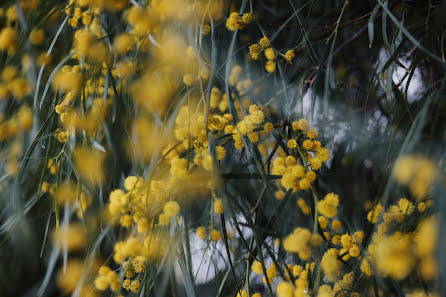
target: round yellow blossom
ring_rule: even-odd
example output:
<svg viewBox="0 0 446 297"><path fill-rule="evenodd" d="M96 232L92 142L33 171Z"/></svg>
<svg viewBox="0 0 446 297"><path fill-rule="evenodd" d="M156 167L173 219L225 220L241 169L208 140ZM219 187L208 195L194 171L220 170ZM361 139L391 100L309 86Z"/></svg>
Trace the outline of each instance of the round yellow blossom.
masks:
<svg viewBox="0 0 446 297"><path fill-rule="evenodd" d="M292 268L292 272L295 277L299 276L301 274L302 270L302 266L298 265L294 265Z"/></svg>
<svg viewBox="0 0 446 297"><path fill-rule="evenodd" d="M37 65L40 66L45 66L51 63L52 57L51 55L47 55L47 53L43 52L45 53L40 54L37 59L36 62Z"/></svg>
<svg viewBox="0 0 446 297"><path fill-rule="evenodd" d="M297 129L295 130L300 130L304 131L307 130L309 125L308 120L304 119L300 119L297 124Z"/></svg>
<svg viewBox="0 0 446 297"><path fill-rule="evenodd" d="M267 277L270 279L274 278L276 276L277 272L277 268L275 264L273 263L271 263L270 267L266 270L267 274Z"/></svg>
<svg viewBox="0 0 446 297"><path fill-rule="evenodd" d="M297 161L296 158L290 155L291 156L287 156L286 161L285 159L286 166L292 166L296 165Z"/></svg>
<svg viewBox="0 0 446 297"><path fill-rule="evenodd" d="M261 47L262 48L266 48L270 46L270 41L268 37L265 36L263 37L259 40L259 44Z"/></svg>
<svg viewBox="0 0 446 297"><path fill-rule="evenodd" d="M437 259L433 256L427 256L426 258L422 259L420 264L419 265L419 270L422 277L426 280L435 280L435 279L438 274L439 267L438 266Z"/></svg>
<svg viewBox="0 0 446 297"><path fill-rule="evenodd" d="M251 58L252 59L256 61L256 60L260 59L260 52L251 52L253 53L249 53L249 55Z"/></svg>
<svg viewBox="0 0 446 297"><path fill-rule="evenodd" d="M337 249L333 248L331 248L325 252L321 260L321 267L325 274L327 278L331 281L336 281L339 276L340 276L342 263L341 261L337 259L339 253Z"/></svg>
<svg viewBox="0 0 446 297"><path fill-rule="evenodd" d="M429 160L422 156L414 155L401 156L403 157L398 158L394 165L393 174L396 180L400 184L409 186L412 195L419 199L424 198L428 194L437 174L437 170L435 164Z"/></svg>
<svg viewBox="0 0 446 297"><path fill-rule="evenodd" d="M311 237L311 233L309 230L298 227L289 235L283 240L283 248L288 252L293 253L297 253L301 260L307 260L311 255L311 249L308 244Z"/></svg>
<svg viewBox="0 0 446 297"><path fill-rule="evenodd" d="M78 93L82 87L83 78L81 73L73 71L63 71L63 68L62 71L58 71L54 77L52 83L54 87L54 88L69 92L70 91L75 92L73 93Z"/></svg>
<svg viewBox="0 0 446 297"><path fill-rule="evenodd" d="M18 34L16 30L10 27L4 27L0 32L0 51L7 51L11 53L15 50L16 44L18 38Z"/></svg>
<svg viewBox="0 0 446 297"><path fill-rule="evenodd" d="M210 107L213 108L217 108L219 102L221 98L221 92L218 88L214 87L213 87L211 91L210 100Z"/></svg>
<svg viewBox="0 0 446 297"><path fill-rule="evenodd" d="M321 150L322 149L320 141L316 140L315 139L312 143L313 149L315 151L318 153L320 149ZM328 160L328 157L327 158Z"/></svg>
<svg viewBox="0 0 446 297"><path fill-rule="evenodd" d="M310 188L311 184L310 180L309 180L306 178L302 178L299 182L299 187L304 190L305 190Z"/></svg>
<svg viewBox="0 0 446 297"><path fill-rule="evenodd" d="M359 244L357 243L362 243L364 238L364 231L361 230L359 231L354 232L353 236L352 237L353 242Z"/></svg>
<svg viewBox="0 0 446 297"><path fill-rule="evenodd" d="M103 291L107 289L109 285L109 283L106 277L104 276L98 276L94 281L95 288L101 291Z"/></svg>
<svg viewBox="0 0 446 297"><path fill-rule="evenodd" d="M132 265L136 273L139 273L145 271L146 259L144 256L137 256L132 259Z"/></svg>
<svg viewBox="0 0 446 297"><path fill-rule="evenodd" d="M318 137L318 132L313 128L312 128L308 130L306 135L307 135L308 138L313 139Z"/></svg>
<svg viewBox="0 0 446 297"><path fill-rule="evenodd" d="M242 20L245 24L249 24L251 21L252 23L253 17L252 13L244 13L242 16Z"/></svg>
<svg viewBox="0 0 446 297"><path fill-rule="evenodd" d="M313 182L316 178L317 176L315 172L313 171L309 171L305 174L305 178L309 180L311 182Z"/></svg>
<svg viewBox="0 0 446 297"><path fill-rule="evenodd" d="M236 297L249 297L248 293L244 290L242 290L238 292Z"/></svg>
<svg viewBox="0 0 446 297"><path fill-rule="evenodd" d="M32 45L40 45L45 39L45 31L42 29L33 29L30 34L29 36L29 40Z"/></svg>
<svg viewBox="0 0 446 297"><path fill-rule="evenodd" d="M295 131L299 130L298 129L298 122L297 121L293 121L292 124L292 129Z"/></svg>
<svg viewBox="0 0 446 297"><path fill-rule="evenodd" d="M332 238L332 243L335 245L341 245L341 240L340 242L341 236L339 235L334 235Z"/></svg>
<svg viewBox="0 0 446 297"><path fill-rule="evenodd" d="M398 183L402 184L403 185L407 185L412 179L415 174L416 160L417 159L412 156L408 155L409 156L405 156L398 158L398 159L395 163L393 170L393 174Z"/></svg>
<svg viewBox="0 0 446 297"><path fill-rule="evenodd" d="M88 11L84 11L82 14L82 24L86 26L90 25L92 21L93 17L91 13Z"/></svg>
<svg viewBox="0 0 446 297"><path fill-rule="evenodd" d="M360 254L360 250L358 246L359 245L354 244L349 250L349 254L353 257L358 257Z"/></svg>
<svg viewBox="0 0 446 297"><path fill-rule="evenodd" d="M204 67L202 67L201 69L200 67L199 73L200 77L205 80L209 79L210 74L209 69L208 69Z"/></svg>
<svg viewBox="0 0 446 297"><path fill-rule="evenodd" d="M193 84L194 80L193 76L191 74L187 74L183 76L183 80L184 84L188 85L189 86Z"/></svg>
<svg viewBox="0 0 446 297"><path fill-rule="evenodd" d="M368 261L364 258L363 258L361 262L360 267L361 271L365 273L367 276L371 276L373 273L373 272Z"/></svg>
<svg viewBox="0 0 446 297"><path fill-rule="evenodd" d="M214 211L218 214L223 214L224 210L224 205L222 199L216 199L214 202Z"/></svg>
<svg viewBox="0 0 446 297"><path fill-rule="evenodd" d="M253 44L249 46L249 53L250 57L254 60L258 60L260 58L260 54L261 48L258 44Z"/></svg>
<svg viewBox="0 0 446 297"><path fill-rule="evenodd" d="M293 175L298 178L303 178L305 175L305 170L303 166L298 164L292 167L292 172L291 170L292 175Z"/></svg>
<svg viewBox="0 0 446 297"><path fill-rule="evenodd" d="M289 62L291 63L292 59L293 60L295 56L295 54L293 50L289 50L287 51L286 51L285 55L285 59Z"/></svg>
<svg viewBox="0 0 446 297"><path fill-rule="evenodd" d="M170 201L166 203L163 208L164 213L168 214L171 217L177 216L180 211L180 207L179 204L175 201Z"/></svg>
<svg viewBox="0 0 446 297"><path fill-rule="evenodd" d="M341 286L342 288L347 290L351 290L354 279L354 272L352 271L350 272L345 274L343 277L341 282L342 282Z"/></svg>
<svg viewBox="0 0 446 297"><path fill-rule="evenodd" d="M438 223L435 217L429 217L431 218L424 219L419 225L416 232L415 237L415 242L416 244L415 249L415 253L421 258L425 258L431 255L435 250L437 242L438 227Z"/></svg>
<svg viewBox="0 0 446 297"><path fill-rule="evenodd" d="M309 215L311 213L311 209L307 204L302 198L300 198L297 200L297 204L300 209L304 215Z"/></svg>
<svg viewBox="0 0 446 297"><path fill-rule="evenodd" d="M259 138L259 137L258 133L254 132L252 132L248 134L248 138L251 142L255 144L256 143L258 142Z"/></svg>
<svg viewBox="0 0 446 297"><path fill-rule="evenodd" d="M5 66L1 74L2 79L6 82L9 82L16 77L17 73L17 68L13 66Z"/></svg>
<svg viewBox="0 0 446 297"><path fill-rule="evenodd" d="M262 130L266 133L269 133L273 131L274 129L274 127L272 123L268 122L264 124L264 130Z"/></svg>
<svg viewBox="0 0 446 297"><path fill-rule="evenodd" d="M202 30L202 34L205 35L209 34L211 30L211 26L206 24L204 26L203 24Z"/></svg>
<svg viewBox="0 0 446 297"><path fill-rule="evenodd" d="M80 279L81 279L84 267L84 263L80 259L72 258L67 261L66 268L62 267L60 269L57 273L56 280L57 285L60 289L60 290L66 294L68 293L70 294L74 292L77 286Z"/></svg>
<svg viewBox="0 0 446 297"><path fill-rule="evenodd" d="M202 162L203 168L207 171L212 171L214 163L213 164L213 159L210 154L207 154L203 157Z"/></svg>
<svg viewBox="0 0 446 297"><path fill-rule="evenodd" d="M283 282L277 285L276 292L278 297L293 297L294 295L294 287L290 284L286 282Z"/></svg>
<svg viewBox="0 0 446 297"><path fill-rule="evenodd" d="M234 31L238 29L243 29L246 25L246 24L237 12L232 12L226 21L226 28L231 31Z"/></svg>
<svg viewBox="0 0 446 297"><path fill-rule="evenodd" d="M235 148L238 149L242 149L244 146L244 144L242 140L238 140L240 141L235 141L234 144Z"/></svg>
<svg viewBox="0 0 446 297"><path fill-rule="evenodd" d="M298 190L298 180L293 174L289 173L284 173L280 181L282 186L286 189L288 190L289 189Z"/></svg>
<svg viewBox="0 0 446 297"><path fill-rule="evenodd" d="M148 231L149 226L149 222L147 218L141 218L137 220L137 229L138 233L144 233ZM165 214L162 214L159 216L163 215L165 220L169 221L165 224L169 224L170 222L170 218L169 216ZM158 219L161 221L164 219L162 218Z"/></svg>
<svg viewBox="0 0 446 297"><path fill-rule="evenodd" d="M376 269L380 275L385 275L397 280L402 280L411 272L415 264L415 258L411 256L411 238L409 234L403 234L399 232L396 232L390 236L382 235L376 242L376 250L380 252L375 253L375 260L374 262Z"/></svg>
<svg viewBox="0 0 446 297"><path fill-rule="evenodd" d="M269 60L274 60L275 58L275 54L273 49L272 48L269 48L265 49L264 53L265 57Z"/></svg>
<svg viewBox="0 0 446 297"><path fill-rule="evenodd" d="M134 279L136 280L131 281L130 290L133 292L138 293L140 289L140 281L138 279Z"/></svg>
<svg viewBox="0 0 446 297"><path fill-rule="evenodd" d="M312 141L307 139L308 140L306 140L302 143L302 147L306 149L307 150L312 150L313 148L313 143Z"/></svg>
<svg viewBox="0 0 446 297"><path fill-rule="evenodd" d="M224 129L225 134L231 134L234 130L235 129L234 126L230 125L226 125Z"/></svg>
<svg viewBox="0 0 446 297"><path fill-rule="evenodd" d="M42 192L46 192L45 193L49 191L51 186L48 182L44 181L41 186L41 187Z"/></svg>
<svg viewBox="0 0 446 297"><path fill-rule="evenodd" d="M13 22L17 21L18 17L18 15L16 7L13 5L11 5L6 11L5 15L8 21L9 22Z"/></svg>
<svg viewBox="0 0 446 297"><path fill-rule="evenodd" d="M117 76L120 77L130 77L136 73L136 65L133 63L129 61L122 61L120 62L119 62L116 69L117 71Z"/></svg>
<svg viewBox="0 0 446 297"><path fill-rule="evenodd" d="M334 231L335 230L339 230L341 226L341 222L338 220L333 220L331 224Z"/></svg>
<svg viewBox="0 0 446 297"><path fill-rule="evenodd" d="M328 285L323 285L319 287L317 297L331 297L333 296L333 292L332 288ZM350 296L352 296L351 294Z"/></svg>
<svg viewBox="0 0 446 297"><path fill-rule="evenodd" d="M413 203L406 199L407 198L402 198L398 201L398 205L402 214L407 215L411 215L409 214L413 213L414 209Z"/></svg>
<svg viewBox="0 0 446 297"><path fill-rule="evenodd" d="M255 261L253 262L251 267L253 272L259 275L263 274L263 270L262 265L259 261Z"/></svg>
<svg viewBox="0 0 446 297"><path fill-rule="evenodd" d="M255 124L261 124L264 120L265 115L264 114L261 110L257 108L255 111L251 112L250 113L248 121L252 121Z"/></svg>
<svg viewBox="0 0 446 297"><path fill-rule="evenodd" d="M350 256L349 251L350 250L346 249L343 248L339 250L339 253L342 258L342 260L347 261L351 259L351 254Z"/></svg>
<svg viewBox="0 0 446 297"><path fill-rule="evenodd" d="M317 206L317 210L323 215L329 218L333 218L337 213L337 208L339 205L339 196L333 193L330 193L325 196L323 200L318 201Z"/></svg>
<svg viewBox="0 0 446 297"><path fill-rule="evenodd" d="M131 51L136 43L135 40L130 34L126 33L123 33L114 38L113 47L116 52L118 55L122 55L126 54Z"/></svg>
<svg viewBox="0 0 446 297"><path fill-rule="evenodd" d="M322 229L323 229L327 228L328 224L328 220L327 218L323 216L319 216L318 219L319 224Z"/></svg>
<svg viewBox="0 0 446 297"><path fill-rule="evenodd" d="M220 240L222 235L221 234L218 230L214 229L210 231L210 237L211 241L212 241L216 242Z"/></svg>
<svg viewBox="0 0 446 297"><path fill-rule="evenodd" d="M125 279L122 285L124 289L125 289L129 291L131 287L131 280L129 279Z"/></svg>
<svg viewBox="0 0 446 297"><path fill-rule="evenodd" d="M310 160L310 165L313 171L314 170L319 170L322 166L322 160L318 159L320 158L315 157Z"/></svg>
<svg viewBox="0 0 446 297"><path fill-rule="evenodd" d="M130 215L126 214L127 215L121 216L120 220L120 224L124 227L129 227L131 224L132 223L132 219Z"/></svg>
<svg viewBox="0 0 446 297"><path fill-rule="evenodd" d="M170 214L165 213L161 213L159 216L159 224L163 226L166 226L170 224L171 222L172 216L168 215ZM142 232L141 232L139 233L144 233ZM139 225L138 226L139 228Z"/></svg>
<svg viewBox="0 0 446 297"><path fill-rule="evenodd" d="M324 238L328 240L330 237L330 236L329 232L325 231L323 233Z"/></svg>
<svg viewBox="0 0 446 297"><path fill-rule="evenodd" d="M273 73L275 70L276 66L276 62L271 60L270 60L266 62L265 67L266 71L270 73Z"/></svg>
<svg viewBox="0 0 446 297"><path fill-rule="evenodd" d="M69 131L61 131L57 133L56 132L55 136L61 144L62 143L66 143L68 141L69 135Z"/></svg>
<svg viewBox="0 0 446 297"><path fill-rule="evenodd" d="M352 237L348 234L343 234L340 240L342 245L344 249L350 249L352 247L353 243Z"/></svg>
<svg viewBox="0 0 446 297"><path fill-rule="evenodd" d="M379 204L377 204L367 215L367 220L372 223L376 223L379 217L382 213L384 211L383 207Z"/></svg>
<svg viewBox="0 0 446 297"><path fill-rule="evenodd" d="M274 195L277 200L282 200L285 196L285 192L281 190L279 190L275 192Z"/></svg>
<svg viewBox="0 0 446 297"><path fill-rule="evenodd" d="M226 151L224 147L222 146L216 146L216 154L217 160L221 160L225 158L226 154Z"/></svg>
<svg viewBox="0 0 446 297"><path fill-rule="evenodd" d="M101 266L98 270L98 274L101 275L105 276L106 275L110 272L113 271L107 266Z"/></svg>
<svg viewBox="0 0 446 297"><path fill-rule="evenodd" d="M297 147L297 143L294 139L290 139L289 141L288 139L287 146L292 149L293 149Z"/></svg>
<svg viewBox="0 0 446 297"><path fill-rule="evenodd" d="M320 159L322 162L326 162L329 159L330 155L328 149L324 148L319 148L317 152L316 153L316 158Z"/></svg>
<svg viewBox="0 0 446 297"><path fill-rule="evenodd" d="M206 238L206 228L204 226L200 226L196 228L196 232L198 237L203 240L207 239Z"/></svg>
<svg viewBox="0 0 446 297"><path fill-rule="evenodd" d="M418 202L417 209L419 212L424 212L426 208L426 204L424 202L420 202L419 204Z"/></svg>
<svg viewBox="0 0 446 297"><path fill-rule="evenodd" d="M128 176L124 181L124 188L128 191L142 187L144 184L144 182L142 178L140 177L132 176Z"/></svg>
<svg viewBox="0 0 446 297"><path fill-rule="evenodd" d="M85 246L87 241L86 236L86 232L85 227L77 223L73 223L66 226L63 226L58 229L54 229L51 237L53 245L66 248L68 252L73 251L82 250Z"/></svg>

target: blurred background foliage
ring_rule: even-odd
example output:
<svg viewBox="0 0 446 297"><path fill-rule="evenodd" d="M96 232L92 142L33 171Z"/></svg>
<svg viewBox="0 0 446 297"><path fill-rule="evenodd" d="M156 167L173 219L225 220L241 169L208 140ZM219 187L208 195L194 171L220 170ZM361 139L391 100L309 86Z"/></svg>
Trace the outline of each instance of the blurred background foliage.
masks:
<svg viewBox="0 0 446 297"><path fill-rule="evenodd" d="M256 95L254 100L270 107L277 122L305 117L318 129L321 141L329 148L332 156L327 166L320 171L316 186L320 193L334 192L341 196L343 224L353 231L367 225L366 212L379 199L386 199L389 204L409 194L402 189L394 187L388 190L393 162L401 154L417 152L427 156L443 168L445 152L446 99L444 54L446 33L446 2L430 0L365 0L357 1L335 0L255 0L251 1L225 1L225 17L233 10L241 8L242 12L253 10L255 21L237 34L227 30L223 23L215 24L216 64L222 66L215 76L215 85L225 86L225 66L229 57L247 70L253 81L264 87L262 93ZM62 144L53 140L48 152L43 140L56 126L52 103L59 95L50 91L35 119L38 128L24 142L26 147L18 177L14 181L3 182L0 194L1 217L0 276L0 295L5 296L35 296L48 267L50 242L41 242L53 225L54 205L47 199L35 199L41 176L41 168L46 166L42 159L46 154L53 155L60 151ZM129 98L123 97L113 101L117 121L107 119L104 125L111 135L108 146L114 148L107 160L106 181L100 188L91 188L92 196L100 197L92 203L98 208L106 200L110 191L120 186L124 177L139 172L126 155L126 149L123 144L129 130L129 120L136 111ZM0 53L0 68L20 62L21 52L32 53L47 50L66 14L60 12L68 2L48 0L26 15L27 27L19 38L21 42L15 55ZM313 222L303 215L295 216L301 210L289 198L277 203L270 193L266 191L264 203L260 204L256 228L275 238L287 236L296 225L311 228ZM264 35L269 37L274 48L282 52L294 48L296 57L292 64L281 59L274 74L265 73L263 63L252 61L247 57L249 44L255 43ZM226 177L226 187L236 213L254 206L262 189L262 183L257 180ZM220 270L215 277L196 287L198 296L213 296L224 276L225 280L222 296L232 294L237 286L229 270ZM73 29L65 25L54 47L49 68L53 68L71 50ZM209 220L207 211L209 204L198 201L184 209L192 229ZM252 160L234 148L232 153L228 153L235 162L221 165L226 172L245 172ZM37 49L28 49L24 41L30 29L44 25L49 38ZM109 13L100 20L111 38L124 29L125 25L119 13ZM440 257L440 296L445 296L446 260ZM18 108L15 102L1 102L1 111L6 116ZM16 213L10 201L22 202L30 210L25 214ZM51 281L45 296L61 296L54 281ZM176 290L166 291L165 296L185 296L181 284ZM433 193L438 202L445 197L441 187ZM104 243L100 250L104 255L111 254L110 244ZM383 296L404 296L394 288ZM5 10L16 1L2 1L1 5ZM46 82L52 71L44 71L41 82ZM310 191L298 195L311 202ZM239 244L239 255L244 255L246 251L244 244ZM446 210L442 201L439 211L442 219ZM245 273L241 266L236 266L236 276ZM267 224L272 215L277 217L275 224ZM244 201L238 207L235 197L243 197ZM444 222L441 223L440 238L444 238ZM115 241L111 236L106 239L109 243ZM33 102L34 93L27 100Z"/></svg>

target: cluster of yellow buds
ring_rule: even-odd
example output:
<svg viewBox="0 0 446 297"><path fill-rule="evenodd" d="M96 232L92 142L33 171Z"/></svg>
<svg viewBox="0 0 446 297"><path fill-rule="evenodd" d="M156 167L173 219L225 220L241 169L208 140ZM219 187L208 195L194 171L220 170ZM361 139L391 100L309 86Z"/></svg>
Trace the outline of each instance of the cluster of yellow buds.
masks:
<svg viewBox="0 0 446 297"><path fill-rule="evenodd" d="M232 12L226 21L226 25L227 29L231 31L235 31L237 29L242 29L253 20L253 15L250 13L245 13L241 16L236 12Z"/></svg>

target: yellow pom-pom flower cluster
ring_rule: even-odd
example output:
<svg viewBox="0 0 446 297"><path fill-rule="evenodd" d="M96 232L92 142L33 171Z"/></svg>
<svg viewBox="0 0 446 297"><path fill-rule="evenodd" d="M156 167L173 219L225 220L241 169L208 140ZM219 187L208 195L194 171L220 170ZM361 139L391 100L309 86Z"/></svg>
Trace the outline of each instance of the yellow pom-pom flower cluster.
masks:
<svg viewBox="0 0 446 297"><path fill-rule="evenodd" d="M3 172L0 187L7 197L0 232L2 236L19 225L28 229L28 214L34 205L44 205L50 209L43 242L53 247L48 271L42 282L41 295L56 265L55 283L59 291L54 294L92 297L167 294L162 285L175 292L177 272L181 271L187 294L192 295L202 271L196 260L215 264L216 280L222 271L232 271L235 280L243 278L243 287L233 287L232 296L261 297L259 291L282 297L319 296L357 296L364 283L380 278L376 286L394 281L404 283L403 290L411 296L427 296L410 282L417 277L434 289L442 267L437 259L441 216L436 215L433 196L436 182L444 180L444 172L433 161L417 154L400 156L394 164L392 174L399 187L400 199L394 201L393 190L374 193L363 209L354 209L354 202L345 198L357 188L330 187L324 178L329 168L339 166L337 157L331 162L331 152L336 151L335 139L327 139L328 126L315 115L304 112L306 108L279 101L295 95L294 74L302 71L302 87L317 92L318 63L311 65L312 75L300 66L319 61L319 48L311 51L311 60L302 48L319 44L310 42L280 44L282 32L295 25L289 24L274 32L269 24L248 25L254 21L256 1L244 1L240 8L238 2L178 0L131 1L127 0L68 0L54 7L38 0L22 0L0 6L0 52L2 59L0 82L0 140ZM360 213L361 221L349 220L348 212ZM232 40L227 49L220 50L220 40ZM295 62L297 53L304 53L299 65ZM386 296L381 287L373 294ZM348 155L340 163L348 165Z"/></svg>

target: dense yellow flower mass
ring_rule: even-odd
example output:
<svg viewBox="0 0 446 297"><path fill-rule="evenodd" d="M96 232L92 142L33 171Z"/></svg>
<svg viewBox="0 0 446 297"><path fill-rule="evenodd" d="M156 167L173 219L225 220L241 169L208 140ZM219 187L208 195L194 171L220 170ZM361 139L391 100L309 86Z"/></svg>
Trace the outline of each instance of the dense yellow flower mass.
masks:
<svg viewBox="0 0 446 297"><path fill-rule="evenodd" d="M42 243L42 257L48 246L52 249L41 291L45 291L49 279L54 279L59 294L86 297L113 296L161 296L185 289L188 296L195 296L202 263L209 272L215 263L214 274L222 294L245 297L276 296L280 297L387 296L386 285L400 282L406 296L434 296L441 267L437 256L442 243L439 234L441 218L433 192L445 177L442 165L421 154L402 155L393 162L388 152L384 171L367 173L379 180L389 172L397 184L389 183L389 190L373 189L363 197L356 194L359 187L336 173L339 164L348 164L350 145L345 156L338 154L338 143L328 130L334 128L305 107L302 88L316 88L324 60L319 61L309 70L318 69L310 76L300 68L307 63L301 54L308 41L280 45L281 30L297 25L290 24L271 30L274 25L257 18L256 1L233 1L209 0L67 0L53 6L38 0L21 0L0 7L0 133L2 181L14 178L12 194L3 211L17 210L20 215L4 222L0 216L0 235L12 224L28 226L27 214L34 205L45 205L50 213ZM301 72L303 85L295 88L293 77ZM368 199L366 208L356 208L361 198ZM48 10L43 14L33 14L40 6ZM302 102L287 100L298 96ZM348 200L353 194L359 201Z"/></svg>
<svg viewBox="0 0 446 297"><path fill-rule="evenodd" d="M421 156L413 155L406 155L408 156L403 156L397 159L395 163L393 173L396 181L402 185L408 186L412 195L417 198L421 199L427 196L436 177L437 173L435 166L430 160L425 158Z"/></svg>
<svg viewBox="0 0 446 297"><path fill-rule="evenodd" d="M328 193L324 198L324 199L318 202L317 207L318 211L323 215L329 218L333 218L337 213L337 209L339 205L339 198L336 194L332 193Z"/></svg>

